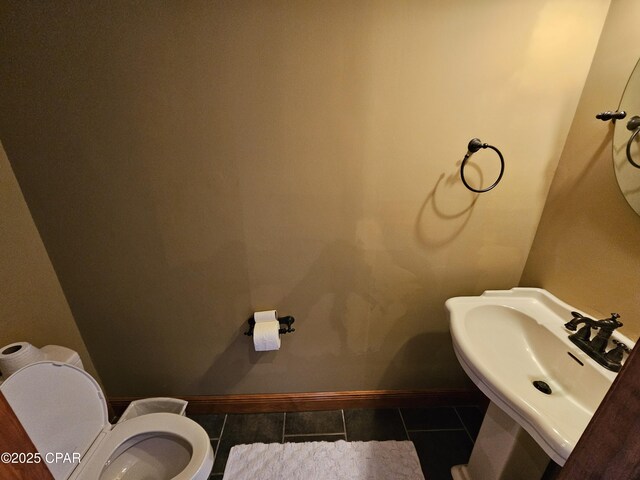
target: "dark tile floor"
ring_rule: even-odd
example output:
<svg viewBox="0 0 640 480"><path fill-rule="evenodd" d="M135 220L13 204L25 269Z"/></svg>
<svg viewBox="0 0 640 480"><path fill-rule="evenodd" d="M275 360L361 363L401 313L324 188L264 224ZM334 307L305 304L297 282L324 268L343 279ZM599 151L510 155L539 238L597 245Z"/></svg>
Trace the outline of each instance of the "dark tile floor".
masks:
<svg viewBox="0 0 640 480"><path fill-rule="evenodd" d="M416 448L425 478L429 480L451 480L450 469L453 465L467 463L483 417L483 411L477 406L458 406L415 409L371 409L252 414L189 415L209 432L216 457L210 480L221 480L231 447L238 444L256 443L329 441L412 440Z"/></svg>

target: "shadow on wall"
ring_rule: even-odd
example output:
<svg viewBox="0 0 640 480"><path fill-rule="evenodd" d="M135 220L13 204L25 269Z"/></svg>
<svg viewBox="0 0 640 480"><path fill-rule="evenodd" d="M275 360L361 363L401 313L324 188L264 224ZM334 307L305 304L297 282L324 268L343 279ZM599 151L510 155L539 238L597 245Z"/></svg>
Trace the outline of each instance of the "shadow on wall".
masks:
<svg viewBox="0 0 640 480"><path fill-rule="evenodd" d="M334 373L332 366L340 365L354 356L349 340L355 333L348 328L347 321L354 316L349 310L349 303L356 296L365 307L359 310L370 311L378 303L370 291L374 281L371 266L367 263L364 249L341 239L327 245L320 253L301 280L276 304L281 312L293 312L297 320L295 334L285 336L282 344L287 346L278 352L255 352L251 338L244 335L249 325L244 321L224 351L220 352L207 371L194 386L193 390L223 394L232 391L259 364L271 364L268 372L262 372L271 377L266 379L270 387L280 391L292 389L310 390L314 381L331 384ZM358 316L355 320L366 328L369 322ZM296 382L289 385L283 378L287 376ZM319 305L328 305L324 311ZM306 385L308 378L315 379ZM323 302L328 298L330 302Z"/></svg>
<svg viewBox="0 0 640 480"><path fill-rule="evenodd" d="M390 305L385 305L388 314L381 317L380 321L390 323L385 335L377 340L377 345L392 345L394 350L385 356L376 354L377 362L364 365L367 376L376 377L378 389L434 388L466 387L468 380L461 369L453 351L448 319L444 306L444 301L453 294L459 294L459 282L444 281L450 285L442 286L438 285L438 276L423 267L412 271L415 276L411 284L404 285ZM401 257L394 257L395 261L407 264ZM375 368L380 368L377 372L370 371Z"/></svg>
<svg viewBox="0 0 640 480"><path fill-rule="evenodd" d="M612 144L614 128L614 125L611 121L608 126L609 128L608 132L603 136L602 141L598 147L594 150L582 171L579 176L576 177L574 185L580 184L587 176L597 163L601 160L604 150Z"/></svg>
<svg viewBox="0 0 640 480"><path fill-rule="evenodd" d="M332 299L331 308L326 317L330 322L331 329L337 334L340 342L339 353L344 356L350 349L348 342L350 332L345 322L350 316L349 305L355 296L360 304L366 305L365 309L368 313L378 305L377 296L374 290L375 280L373 273L373 267L367 260L366 252L360 245L342 240L336 240L324 248L304 277L291 291L280 300L280 304L285 306L289 305L303 318L312 318L311 310L325 295L331 295Z"/></svg>
<svg viewBox="0 0 640 480"><path fill-rule="evenodd" d="M367 389L373 384L382 389L411 388L445 388L466 386L468 382L453 353L446 317L440 306L445 301L436 300L437 308L434 312L426 302L431 275L422 268L408 270L413 264L398 269L391 266L403 259L388 257L377 257L382 269L391 274L392 289L377 289L367 250L356 244L341 239L324 246L301 280L276 304L282 312L292 312L297 320L295 334L284 336L282 350L275 352L254 352L252 338L243 335L249 326L244 322L231 334L224 350L218 353L206 371L188 389L199 394L254 393L300 391L333 391Z"/></svg>
<svg viewBox="0 0 640 480"><path fill-rule="evenodd" d="M119 276L102 275L100 289L106 293L95 298L99 308L84 315L95 321L91 339L105 377L108 394L146 395L192 393L191 380L185 373L210 363L212 352L222 344L221 338L229 338L237 327L228 320L237 318L250 302L247 273L245 247L241 241L230 241L219 246L208 259L172 268L159 261L153 263L155 268L141 269L132 264L131 271L126 273L131 283L118 282ZM155 261L160 250L148 248L147 257ZM234 359L229 355L227 364L217 366L225 372ZM114 349L114 345L119 354L114 355ZM127 289L134 293L126 294ZM225 292L224 296L216 292Z"/></svg>
<svg viewBox="0 0 640 480"><path fill-rule="evenodd" d="M405 251L390 247L380 250L374 239L369 239L372 247L368 249L360 241L339 239L324 245L299 282L273 304L284 314L290 312L297 318L297 333L283 337L283 348L277 352L255 352L251 338L244 335L247 328L246 322L236 329L204 374L193 383L190 390L205 393L225 394L234 391L244 393L249 384L253 392L272 391L296 391L356 389L373 384L383 389L444 387L465 385L467 381L454 355L445 315L441 306L447 298L462 288L457 282L454 292L442 288L442 280L426 265L415 265L415 257L405 255ZM415 223L415 235L422 246L441 247L453 241L463 230L471 218L478 196L464 187L460 178L458 161L454 173L442 173L420 207ZM482 185L483 173L477 165L470 163L469 170L477 184ZM282 258L282 252L263 252L267 257ZM375 237L376 229L367 233ZM282 277L275 282L287 282Z"/></svg>
<svg viewBox="0 0 640 480"><path fill-rule="evenodd" d="M448 331L435 331L422 333L407 340L388 364L387 369L381 377L380 384L389 389L403 389L408 385L415 384L415 367L408 371L407 365L417 365L425 379L429 379L430 384L421 388L431 388L472 387L472 383L461 368L453 350L451 336Z"/></svg>
<svg viewBox="0 0 640 480"><path fill-rule="evenodd" d="M214 362L198 382L194 390L206 394L225 394L230 392L234 386L246 376L257 363L272 363L275 359L276 352L256 352L253 346L252 338L244 335L248 328L248 324L244 323L236 330L232 340L222 352L218 353Z"/></svg>
<svg viewBox="0 0 640 480"><path fill-rule="evenodd" d="M441 174L433 188L426 198L417 215L415 225L415 236L422 245L432 247L442 247L454 240L464 229L470 219L479 194L467 190L461 181L459 171L448 175ZM479 184L482 184L482 173L476 164L469 163L468 167L475 170L480 180ZM458 162L456 166L460 166L462 162Z"/></svg>
<svg viewBox="0 0 640 480"><path fill-rule="evenodd" d="M556 202L564 203L568 197L577 194L577 189L587 178L589 174L598 163L602 161L602 156L605 149L612 144L614 129L614 125L611 121L608 125L609 129L603 137L601 142L595 150L593 150L588 160L583 165L581 172L573 178L570 188L565 187L559 190L553 198L549 196L546 201L545 210L551 206ZM572 152L574 156L582 152ZM615 169L620 167L614 164Z"/></svg>

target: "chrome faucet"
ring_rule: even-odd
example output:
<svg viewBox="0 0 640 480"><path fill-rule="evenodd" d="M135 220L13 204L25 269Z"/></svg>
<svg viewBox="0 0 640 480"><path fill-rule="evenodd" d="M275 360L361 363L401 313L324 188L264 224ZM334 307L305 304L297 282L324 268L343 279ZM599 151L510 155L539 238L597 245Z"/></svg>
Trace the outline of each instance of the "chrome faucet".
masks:
<svg viewBox="0 0 640 480"><path fill-rule="evenodd" d="M614 371L619 371L622 364L623 352L629 353L629 348L622 343L614 340L616 346L607 353L606 350L610 337L615 330L624 324L617 319L621 316L616 313L612 313L610 318L599 320L595 320L584 316L577 312L571 312L573 318L563 326L571 331L577 331L576 333L569 335L569 339L592 358L607 369ZM591 328L599 330L595 337L591 340ZM581 324L585 325L578 330L576 329Z"/></svg>

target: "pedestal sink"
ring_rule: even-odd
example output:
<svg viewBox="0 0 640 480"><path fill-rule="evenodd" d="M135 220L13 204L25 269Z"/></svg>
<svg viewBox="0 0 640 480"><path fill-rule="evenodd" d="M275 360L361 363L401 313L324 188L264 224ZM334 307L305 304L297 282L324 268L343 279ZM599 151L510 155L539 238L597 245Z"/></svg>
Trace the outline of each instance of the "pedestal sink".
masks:
<svg viewBox="0 0 640 480"><path fill-rule="evenodd" d="M462 367L474 383L491 401L468 465L453 467L452 474L455 480L486 480L516 478L540 479L550 458L560 465L564 464L617 374L602 367L567 338L570 333L563 325L572 318L572 311L583 312L563 302L545 290L532 288L516 288L505 291L486 291L481 296L450 298L445 304L450 316L450 328L455 353ZM632 341L615 331L612 338L633 347Z"/></svg>

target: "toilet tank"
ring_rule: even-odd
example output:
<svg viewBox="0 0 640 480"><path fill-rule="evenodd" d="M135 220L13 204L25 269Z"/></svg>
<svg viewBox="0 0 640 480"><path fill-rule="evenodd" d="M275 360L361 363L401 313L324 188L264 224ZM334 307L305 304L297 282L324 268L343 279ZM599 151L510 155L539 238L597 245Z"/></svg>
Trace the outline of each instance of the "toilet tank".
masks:
<svg viewBox="0 0 640 480"><path fill-rule="evenodd" d="M55 345L46 345L40 349L45 355L47 360L69 364L84 370L83 364L79 355L77 352L66 347Z"/></svg>

